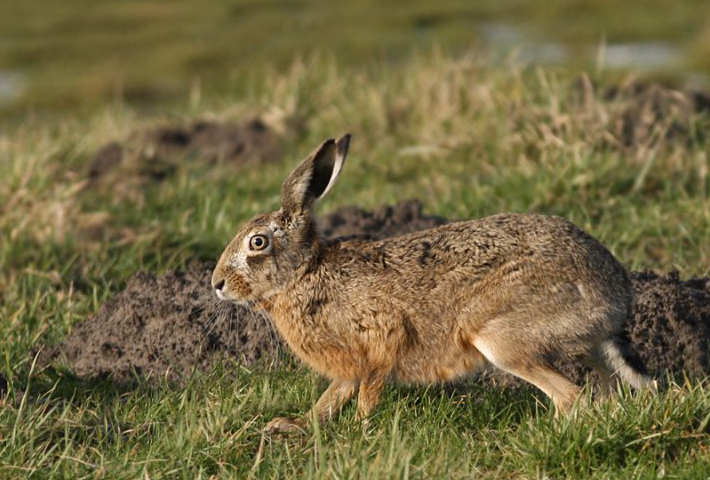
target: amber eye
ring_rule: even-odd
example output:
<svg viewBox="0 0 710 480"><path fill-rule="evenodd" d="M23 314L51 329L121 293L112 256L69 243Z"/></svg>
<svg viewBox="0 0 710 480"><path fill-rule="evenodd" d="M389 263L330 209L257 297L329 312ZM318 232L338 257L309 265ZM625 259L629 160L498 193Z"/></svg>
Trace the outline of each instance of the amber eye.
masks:
<svg viewBox="0 0 710 480"><path fill-rule="evenodd" d="M268 247L269 244L269 240L267 236L258 234L260 235L255 235L251 237L249 244L251 250L262 250Z"/></svg>

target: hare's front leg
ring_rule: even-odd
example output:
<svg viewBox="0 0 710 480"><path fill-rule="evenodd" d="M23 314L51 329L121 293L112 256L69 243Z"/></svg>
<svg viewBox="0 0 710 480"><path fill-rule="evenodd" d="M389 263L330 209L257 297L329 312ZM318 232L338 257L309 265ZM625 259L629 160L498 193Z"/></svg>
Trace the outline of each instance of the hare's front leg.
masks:
<svg viewBox="0 0 710 480"><path fill-rule="evenodd" d="M341 408L344 404L354 396L358 388L358 382L354 381L342 380L337 379L332 381L330 385L321 396L315 406L313 411L317 417L319 422L323 423L332 418Z"/></svg>
<svg viewBox="0 0 710 480"><path fill-rule="evenodd" d="M330 385L321 396L311 412L317 416L319 422L324 423L334 416L346 402L354 396L358 386L357 382L337 379L332 381ZM304 431L307 426L307 420L303 418L293 419L282 417L276 417L267 424L264 430L270 433L280 432L287 433L300 431Z"/></svg>

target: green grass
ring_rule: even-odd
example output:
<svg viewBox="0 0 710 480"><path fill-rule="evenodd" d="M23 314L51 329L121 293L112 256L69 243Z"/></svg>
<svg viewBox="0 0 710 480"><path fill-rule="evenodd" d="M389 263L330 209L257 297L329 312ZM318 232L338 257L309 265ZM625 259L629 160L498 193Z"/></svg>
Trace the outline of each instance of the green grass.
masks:
<svg viewBox="0 0 710 480"><path fill-rule="evenodd" d="M558 0L542 2L531 0L429 2L425 0L386 2L360 0L342 5L322 0L247 0L194 2L186 0L127 0L97 3L84 0L13 2L3 1L0 26L3 36L0 48L0 73L20 74L21 92L14 98L0 102L0 111L19 119L28 114L45 114L47 110L73 113L95 111L98 104L115 101L151 108L181 107L204 96L220 98L253 89L264 67L283 69L293 61L294 55L309 56L315 52L337 60L340 66L355 71L380 63L395 65L406 62L414 50L427 51L437 46L449 53L460 53L475 44L487 45L504 56L521 45L535 52L539 45L559 43L570 50L563 65L594 67L600 43L665 42L678 50L677 64L661 68L662 74L682 81L688 70L707 74L710 70L708 43L710 35L710 6L705 0L646 0L643 4L602 0ZM520 38L516 41L488 37L486 31L502 27Z"/></svg>
<svg viewBox="0 0 710 480"><path fill-rule="evenodd" d="M288 158L259 168L184 162L172 178L144 189L131 202L110 190L96 191L83 187L87 160L104 142L128 139L132 132L176 117L143 115L120 103L88 117L58 121L28 120L0 136L0 337L0 369L11 381L11 392L0 404L0 478L270 478L707 478L710 467L709 394L707 383L689 381L660 394L629 396L584 410L577 419L556 421L544 396L531 388L515 391L471 386L459 390L389 387L369 426L354 423L354 405L347 406L341 417L303 437L285 440L264 438L260 430L272 416L306 411L324 387L323 381L299 366L267 372L230 365L206 374L196 374L183 389L164 384L123 388L108 381L85 382L64 371L33 371L31 349L42 342L59 342L69 330L124 286L127 278L139 269L158 271L182 267L193 258L216 258L240 223L257 213L277 207L280 182L293 165L323 139L349 131L355 134L345 172L320 211L351 203L369 207L410 197L423 198L427 212L453 218L473 218L501 211L533 211L566 216L602 240L629 268L680 269L682 276L707 275L710 262L709 116L671 112L626 146L618 123L637 110L631 96L609 101L601 86L582 101L577 76L558 71L492 64L476 50L459 59L440 54L414 56L394 69L384 66L356 74L322 58L294 63L286 73L258 72L259 87L237 98L206 101L178 111L180 118L242 119L260 112L273 124L298 122L302 132L284 140ZM106 239L96 242L82 236L82 222L95 213L108 217Z"/></svg>
<svg viewBox="0 0 710 480"><path fill-rule="evenodd" d="M351 406L333 423L317 426L306 435L287 438L265 436L260 429L272 415L297 413L316 399L323 382L301 369L287 372L265 373L231 367L228 374L218 370L210 375L192 379L184 389L176 390L164 385L121 390L107 382L83 383L68 377L38 379L24 387L35 398L0 411L4 437L0 447L3 478L228 478L511 478L707 478L708 466L710 393L706 384L676 386L661 395L625 396L585 409L572 419L555 419L545 400L530 388L512 392L466 386L464 395L433 388L411 390L387 388L380 406L368 425L356 423Z"/></svg>

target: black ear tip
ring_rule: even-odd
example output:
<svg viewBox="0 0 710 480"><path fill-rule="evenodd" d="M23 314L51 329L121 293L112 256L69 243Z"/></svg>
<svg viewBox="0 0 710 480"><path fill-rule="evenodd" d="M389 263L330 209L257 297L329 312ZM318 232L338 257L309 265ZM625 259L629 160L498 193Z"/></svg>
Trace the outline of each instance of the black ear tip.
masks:
<svg viewBox="0 0 710 480"><path fill-rule="evenodd" d="M336 146L338 154L343 156L347 154L350 142L351 137L351 133L346 133L336 141Z"/></svg>
<svg viewBox="0 0 710 480"><path fill-rule="evenodd" d="M319 146L318 151L324 151L331 148L336 147L337 149L337 143L335 139L333 138L328 138Z"/></svg>

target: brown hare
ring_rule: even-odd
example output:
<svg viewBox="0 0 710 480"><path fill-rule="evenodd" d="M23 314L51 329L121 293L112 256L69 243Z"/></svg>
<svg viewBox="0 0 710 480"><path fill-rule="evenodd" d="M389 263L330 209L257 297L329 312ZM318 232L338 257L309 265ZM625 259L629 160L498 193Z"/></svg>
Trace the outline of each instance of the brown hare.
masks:
<svg viewBox="0 0 710 480"><path fill-rule="evenodd" d="M348 151L349 135L326 141L296 167L283 184L280 210L253 218L236 235L221 256L211 279L218 298L249 305L267 313L296 356L332 381L313 409L320 422L328 419L357 393L357 418L365 419L375 407L386 380L420 383L446 381L465 375L486 361L538 387L551 398L558 412L568 412L581 390L554 367L555 361L580 361L596 369L608 389L619 376L637 389L647 384L650 379L627 362L626 344L618 338L631 309L632 293L626 270L601 243L563 218L539 215L499 214L479 220L451 223L437 228L378 241L340 239L326 242L319 233L314 216L315 203L330 190L342 169ZM278 417L267 425L268 431L287 431L302 428L306 422Z"/></svg>

